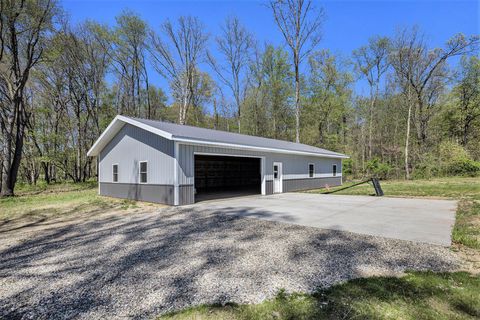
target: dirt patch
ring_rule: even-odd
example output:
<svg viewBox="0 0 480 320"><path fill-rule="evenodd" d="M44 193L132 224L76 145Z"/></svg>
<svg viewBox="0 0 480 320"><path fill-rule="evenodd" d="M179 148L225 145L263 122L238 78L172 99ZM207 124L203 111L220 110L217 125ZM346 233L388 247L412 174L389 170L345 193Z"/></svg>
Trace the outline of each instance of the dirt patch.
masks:
<svg viewBox="0 0 480 320"><path fill-rule="evenodd" d="M99 220L116 216L119 218L138 213L150 213L165 207L165 205L139 202L105 198L112 202L90 203L78 205L70 203L40 206L28 214L12 219L0 220L0 234L4 236L9 233L21 231L24 232L33 232L65 226L69 224L82 223L93 220Z"/></svg>
<svg viewBox="0 0 480 320"><path fill-rule="evenodd" d="M460 267L460 271L466 271L473 274L478 275L480 274L480 250L469 248L460 244L453 244L452 249L458 256L462 262L462 266Z"/></svg>

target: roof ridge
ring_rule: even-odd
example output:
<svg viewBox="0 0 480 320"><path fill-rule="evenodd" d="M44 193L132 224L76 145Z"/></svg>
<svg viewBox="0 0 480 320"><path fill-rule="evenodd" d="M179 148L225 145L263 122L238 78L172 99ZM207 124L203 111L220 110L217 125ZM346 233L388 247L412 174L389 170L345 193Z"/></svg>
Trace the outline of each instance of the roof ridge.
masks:
<svg viewBox="0 0 480 320"><path fill-rule="evenodd" d="M329 152L333 154L343 155L343 154L333 151L318 147L302 143L293 142L293 141L277 139L265 137L239 133L222 130L207 128L189 125L184 125L166 121L157 120L141 118L137 117L125 116L123 117L129 118L135 120L150 121L159 123L163 123L180 127L185 126L183 127L188 127L198 129L210 131L214 131L231 134L233 135L250 137L257 138L274 141L279 141L295 145L299 145L316 148L325 151Z"/></svg>

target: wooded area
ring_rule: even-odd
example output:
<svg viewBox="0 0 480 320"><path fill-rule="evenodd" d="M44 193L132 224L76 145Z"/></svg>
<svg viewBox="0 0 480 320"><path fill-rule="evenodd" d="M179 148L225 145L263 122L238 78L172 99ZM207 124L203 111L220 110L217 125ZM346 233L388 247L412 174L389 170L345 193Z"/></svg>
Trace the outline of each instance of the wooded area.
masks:
<svg viewBox="0 0 480 320"><path fill-rule="evenodd" d="M432 47L421 30L414 26L399 30L393 38L374 34L369 41L346 57L336 55L322 46L321 37L325 15L319 4L301 0L273 0L268 3L272 13L272 19L285 39L285 47L261 42L235 17L226 17L220 33L212 36L198 18L187 15L150 26L132 11L125 11L116 18L116 24L112 27L92 20L73 25L57 2L52 0L1 0L0 5L0 135L1 195L13 195L16 181L35 183L41 178L48 183L63 180L84 181L96 177L96 162L85 153L116 114L120 114L300 142L348 154L352 158L344 162L344 174L350 177L370 176L408 178L463 174L474 175L480 172L480 63L478 55L479 37L456 34L442 47ZM160 88L150 81L152 71L167 79L168 87ZM369 96L355 95L354 86L358 81L367 82Z"/></svg>

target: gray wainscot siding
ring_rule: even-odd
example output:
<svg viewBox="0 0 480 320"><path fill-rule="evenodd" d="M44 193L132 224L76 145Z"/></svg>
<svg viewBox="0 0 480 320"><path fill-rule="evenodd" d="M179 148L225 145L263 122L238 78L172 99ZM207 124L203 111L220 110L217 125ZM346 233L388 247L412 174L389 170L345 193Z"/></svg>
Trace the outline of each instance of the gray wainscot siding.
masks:
<svg viewBox="0 0 480 320"><path fill-rule="evenodd" d="M266 187L265 194L268 195L273 194L273 180L267 180L266 183Z"/></svg>
<svg viewBox="0 0 480 320"><path fill-rule="evenodd" d="M180 205L194 203L194 156L196 153L207 154L260 157L264 159L264 164L265 194L273 194L273 162L283 162L283 192L303 190L326 187L324 185L334 186L341 185L342 181L341 173L342 171L342 159L326 158L312 156L296 155L277 153L269 153L229 148L195 145L180 144L178 158L178 173ZM314 163L314 178L308 176L308 167L310 163ZM337 176L333 178L332 171L334 163L337 165Z"/></svg>
<svg viewBox="0 0 480 320"><path fill-rule="evenodd" d="M342 177L332 177L328 178L317 178L295 179L283 180L283 192L291 192L296 191L313 189L322 188L326 187L328 185L329 187L342 185Z"/></svg>
<svg viewBox="0 0 480 320"><path fill-rule="evenodd" d="M150 202L172 205L174 204L174 187L170 185L139 184L116 183L102 182L100 184L100 194L106 196Z"/></svg>
<svg viewBox="0 0 480 320"><path fill-rule="evenodd" d="M168 140L150 132L128 124L125 124L115 137L106 146L100 153L99 168L99 191L101 195L152 202L170 204L174 204L174 177L172 173L174 167L173 150L174 146L173 141ZM139 162L148 161L147 183L139 183ZM118 182L113 182L113 175L112 168L113 164L118 164Z"/></svg>
<svg viewBox="0 0 480 320"><path fill-rule="evenodd" d="M194 186L192 185L180 185L179 188L179 204L182 205L192 204L195 202L194 197Z"/></svg>

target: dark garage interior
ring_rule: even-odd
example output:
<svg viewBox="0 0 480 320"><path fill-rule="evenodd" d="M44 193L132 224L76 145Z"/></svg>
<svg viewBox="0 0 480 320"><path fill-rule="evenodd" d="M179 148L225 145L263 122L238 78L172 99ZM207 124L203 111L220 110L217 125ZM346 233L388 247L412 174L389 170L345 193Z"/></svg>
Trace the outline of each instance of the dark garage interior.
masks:
<svg viewBox="0 0 480 320"><path fill-rule="evenodd" d="M206 200L224 198L261 193L261 169L260 167L261 159L257 158L226 156L200 155L195 155L194 159L195 163L195 202Z"/></svg>

